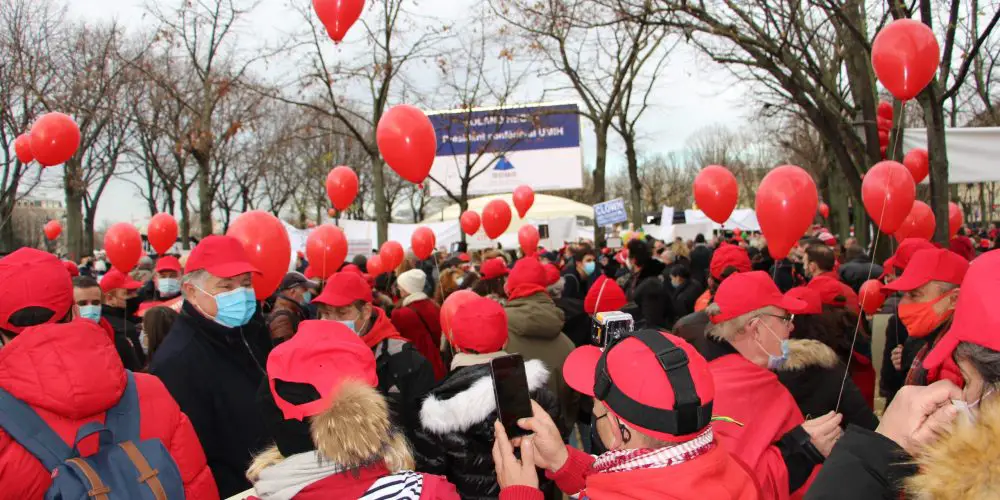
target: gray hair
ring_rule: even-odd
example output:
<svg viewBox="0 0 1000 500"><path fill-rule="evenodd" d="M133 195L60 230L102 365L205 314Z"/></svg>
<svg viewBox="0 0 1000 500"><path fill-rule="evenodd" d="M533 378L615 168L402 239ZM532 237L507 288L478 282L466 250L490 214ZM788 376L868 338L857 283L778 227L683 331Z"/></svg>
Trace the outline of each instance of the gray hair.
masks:
<svg viewBox="0 0 1000 500"><path fill-rule="evenodd" d="M207 271L202 269L203 270L196 270L186 274L181 277L182 294L186 300L190 298L187 295L183 290L183 285L189 283L198 288L203 288L206 280L210 275Z"/></svg>
<svg viewBox="0 0 1000 500"><path fill-rule="evenodd" d="M732 341L743 331L749 321L766 313L772 307L768 306L736 317L718 324L710 324L706 331L706 335L717 340ZM706 314L711 317L722 313L721 308L715 303L711 303L705 310Z"/></svg>
<svg viewBox="0 0 1000 500"><path fill-rule="evenodd" d="M993 386L1000 386L1000 352L994 350L980 345L969 342L961 342L957 347L953 356L956 361L961 360L967 360L982 377L986 385Z"/></svg>

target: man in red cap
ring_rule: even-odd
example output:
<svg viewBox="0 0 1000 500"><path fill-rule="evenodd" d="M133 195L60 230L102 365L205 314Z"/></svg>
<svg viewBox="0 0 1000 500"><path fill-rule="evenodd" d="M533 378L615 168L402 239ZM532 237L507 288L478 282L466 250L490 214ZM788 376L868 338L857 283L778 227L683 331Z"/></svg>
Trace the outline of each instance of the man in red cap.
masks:
<svg viewBox="0 0 1000 500"><path fill-rule="evenodd" d="M267 435L256 402L256 395L265 375L264 368L272 343L261 319L252 320L258 309L251 277L259 272L250 262L242 244L235 237L211 235L203 239L190 253L181 286L184 301L181 311L160 347L150 367L150 372L160 378L191 420L204 448L222 497L228 497L249 488L249 484L244 474L252 452L267 445Z"/></svg>
<svg viewBox="0 0 1000 500"><path fill-rule="evenodd" d="M97 280L89 276L79 276L73 279L73 297L74 303L73 310L74 318L79 318L96 323L104 329L114 344L124 367L132 371L140 371L144 367L139 361L135 348L126 335L124 329L116 331L108 320L102 316L104 300L104 295Z"/></svg>
<svg viewBox="0 0 1000 500"><path fill-rule="evenodd" d="M709 363L716 389L714 412L732 419L715 425L722 443L753 470L766 498L783 500L806 490L811 474L829 453L840 434L841 415L833 413L805 422L794 399L772 371L784 367L789 355L789 338L795 313L807 307L806 302L782 294L766 272L757 271L733 275L719 286L713 305L706 310L713 324L700 350Z"/></svg>
<svg viewBox="0 0 1000 500"><path fill-rule="evenodd" d="M735 245L723 244L712 254L711 259L708 288L697 300L694 308L696 312L704 310L711 302L712 296L724 280L733 274L741 272L750 272L752 265L746 250Z"/></svg>
<svg viewBox="0 0 1000 500"><path fill-rule="evenodd" d="M510 442L502 425L495 425L496 438L493 453L498 480L502 488L501 500L542 500L535 468L546 469L546 476L555 479L562 492L588 498L755 500L774 497L763 495L748 470L729 453L713 422L713 415L724 415L712 406L717 402L715 384L708 364L693 347L677 337L652 330L641 330L604 350L591 346L577 348L567 361L563 373L568 383L577 390L595 398L594 413L599 437L608 451L597 458L565 445L551 419L535 403L533 418L520 420L519 425L534 434ZM520 461L513 454L514 446L521 448Z"/></svg>
<svg viewBox="0 0 1000 500"><path fill-rule="evenodd" d="M888 291L904 293L899 305L897 315L909 334L905 345L897 347L892 355L894 366L901 373L907 373L903 382L907 385L926 385L940 378L940 372L928 372L922 365L924 358L951 324L950 320L958 300L959 288L969 268L968 261L948 249L925 249L914 253L901 277L884 287Z"/></svg>
<svg viewBox="0 0 1000 500"><path fill-rule="evenodd" d="M378 367L379 390L386 397L395 423L403 429L411 439L416 428L418 404L435 385L436 381L432 365L410 342L400 335L384 311L373 304L372 288L361 275L351 272L339 272L330 277L321 294L312 301L317 305L320 319L342 323L355 332L374 353Z"/></svg>
<svg viewBox="0 0 1000 500"><path fill-rule="evenodd" d="M70 321L73 304L73 287L62 263L54 255L25 247L0 260L0 344L0 388L27 405L69 446L73 445L79 429L88 423L103 421L108 410L117 405L130 384L137 394L138 406L130 409L138 414L140 438L160 439L179 469L187 498L214 500L219 496L204 454L190 422L158 379L143 373L127 374L109 337L95 322L78 319ZM13 415L12 409L0 403L0 497L7 499L42 499L52 482L53 473L6 430L4 419ZM78 449L84 457L97 452L97 438L82 440Z"/></svg>
<svg viewBox="0 0 1000 500"><path fill-rule="evenodd" d="M141 367L146 366L146 356L140 338L139 328L135 321L140 302L137 293L142 284L116 268L113 268L100 279L100 285L103 295L102 318L107 321L115 332L116 336L121 335L128 339L132 346Z"/></svg>

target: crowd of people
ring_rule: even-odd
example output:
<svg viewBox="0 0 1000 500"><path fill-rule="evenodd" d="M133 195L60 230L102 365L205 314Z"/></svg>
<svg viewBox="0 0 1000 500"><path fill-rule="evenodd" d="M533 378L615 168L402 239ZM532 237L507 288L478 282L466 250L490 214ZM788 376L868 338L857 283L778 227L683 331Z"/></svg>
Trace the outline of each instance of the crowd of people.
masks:
<svg viewBox="0 0 1000 500"><path fill-rule="evenodd" d="M437 253L422 261L410 252L396 270L372 276L360 254L330 276L316 276L302 255L268 300L258 301L253 288L256 270L237 238L207 236L187 255L144 256L136 269L123 273L98 257L74 264L26 247L0 259L0 498L35 499L66 483L26 427L24 414L38 415L37 434L56 435L90 484L92 496L118 493L93 481L114 459L97 427L106 426L119 440L120 411L139 419L135 440L160 442L177 470L177 486L189 499L248 498L276 500L327 498L541 500L571 495L592 499L998 498L1000 478L992 472L1000 410L994 395L1000 384L1000 318L989 304L1000 282L1000 254L960 233L946 249L920 239L907 239L881 264L853 239L842 242L816 225L784 259L773 260L761 233L700 234L692 241L634 237L619 249L579 241L531 253L498 249ZM528 434L511 439L499 423L490 360L513 353L523 356L532 416L516 422ZM859 308L859 291L870 278L884 283L885 345L875 343L872 317ZM622 340L598 347L592 338L596 314L630 313L635 329ZM144 445L129 453L142 485L169 491L173 468L136 459L153 453ZM80 462L101 453L104 461Z"/></svg>

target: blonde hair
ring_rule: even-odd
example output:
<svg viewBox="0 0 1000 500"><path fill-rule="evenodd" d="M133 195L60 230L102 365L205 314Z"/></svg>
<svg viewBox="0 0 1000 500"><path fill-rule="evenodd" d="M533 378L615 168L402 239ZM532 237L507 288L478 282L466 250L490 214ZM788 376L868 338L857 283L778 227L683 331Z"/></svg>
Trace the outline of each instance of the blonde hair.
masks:
<svg viewBox="0 0 1000 500"><path fill-rule="evenodd" d="M675 257L679 257L690 258L690 250L686 244L682 241L675 241L670 248Z"/></svg>
<svg viewBox="0 0 1000 500"><path fill-rule="evenodd" d="M312 418L310 425L312 440L319 454L324 458L342 467L346 471L361 469L377 462L383 462L390 473L413 469L415 464L411 450L404 436L393 429L389 416L388 406L383 396L374 388L360 381L349 381L344 383L330 407ZM253 483L257 482L263 470L284 460L277 446L272 446L256 456L246 472L247 478Z"/></svg>

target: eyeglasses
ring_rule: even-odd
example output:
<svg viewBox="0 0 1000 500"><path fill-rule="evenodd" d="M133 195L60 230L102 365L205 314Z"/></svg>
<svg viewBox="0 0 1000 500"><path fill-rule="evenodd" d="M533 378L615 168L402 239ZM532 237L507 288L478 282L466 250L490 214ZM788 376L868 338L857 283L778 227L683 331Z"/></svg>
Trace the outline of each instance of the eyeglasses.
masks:
<svg viewBox="0 0 1000 500"><path fill-rule="evenodd" d="M767 316L771 317L776 318L782 321L786 326L791 325L794 320L795 316L796 315L792 314L785 316L766 313L762 313L761 316Z"/></svg>

